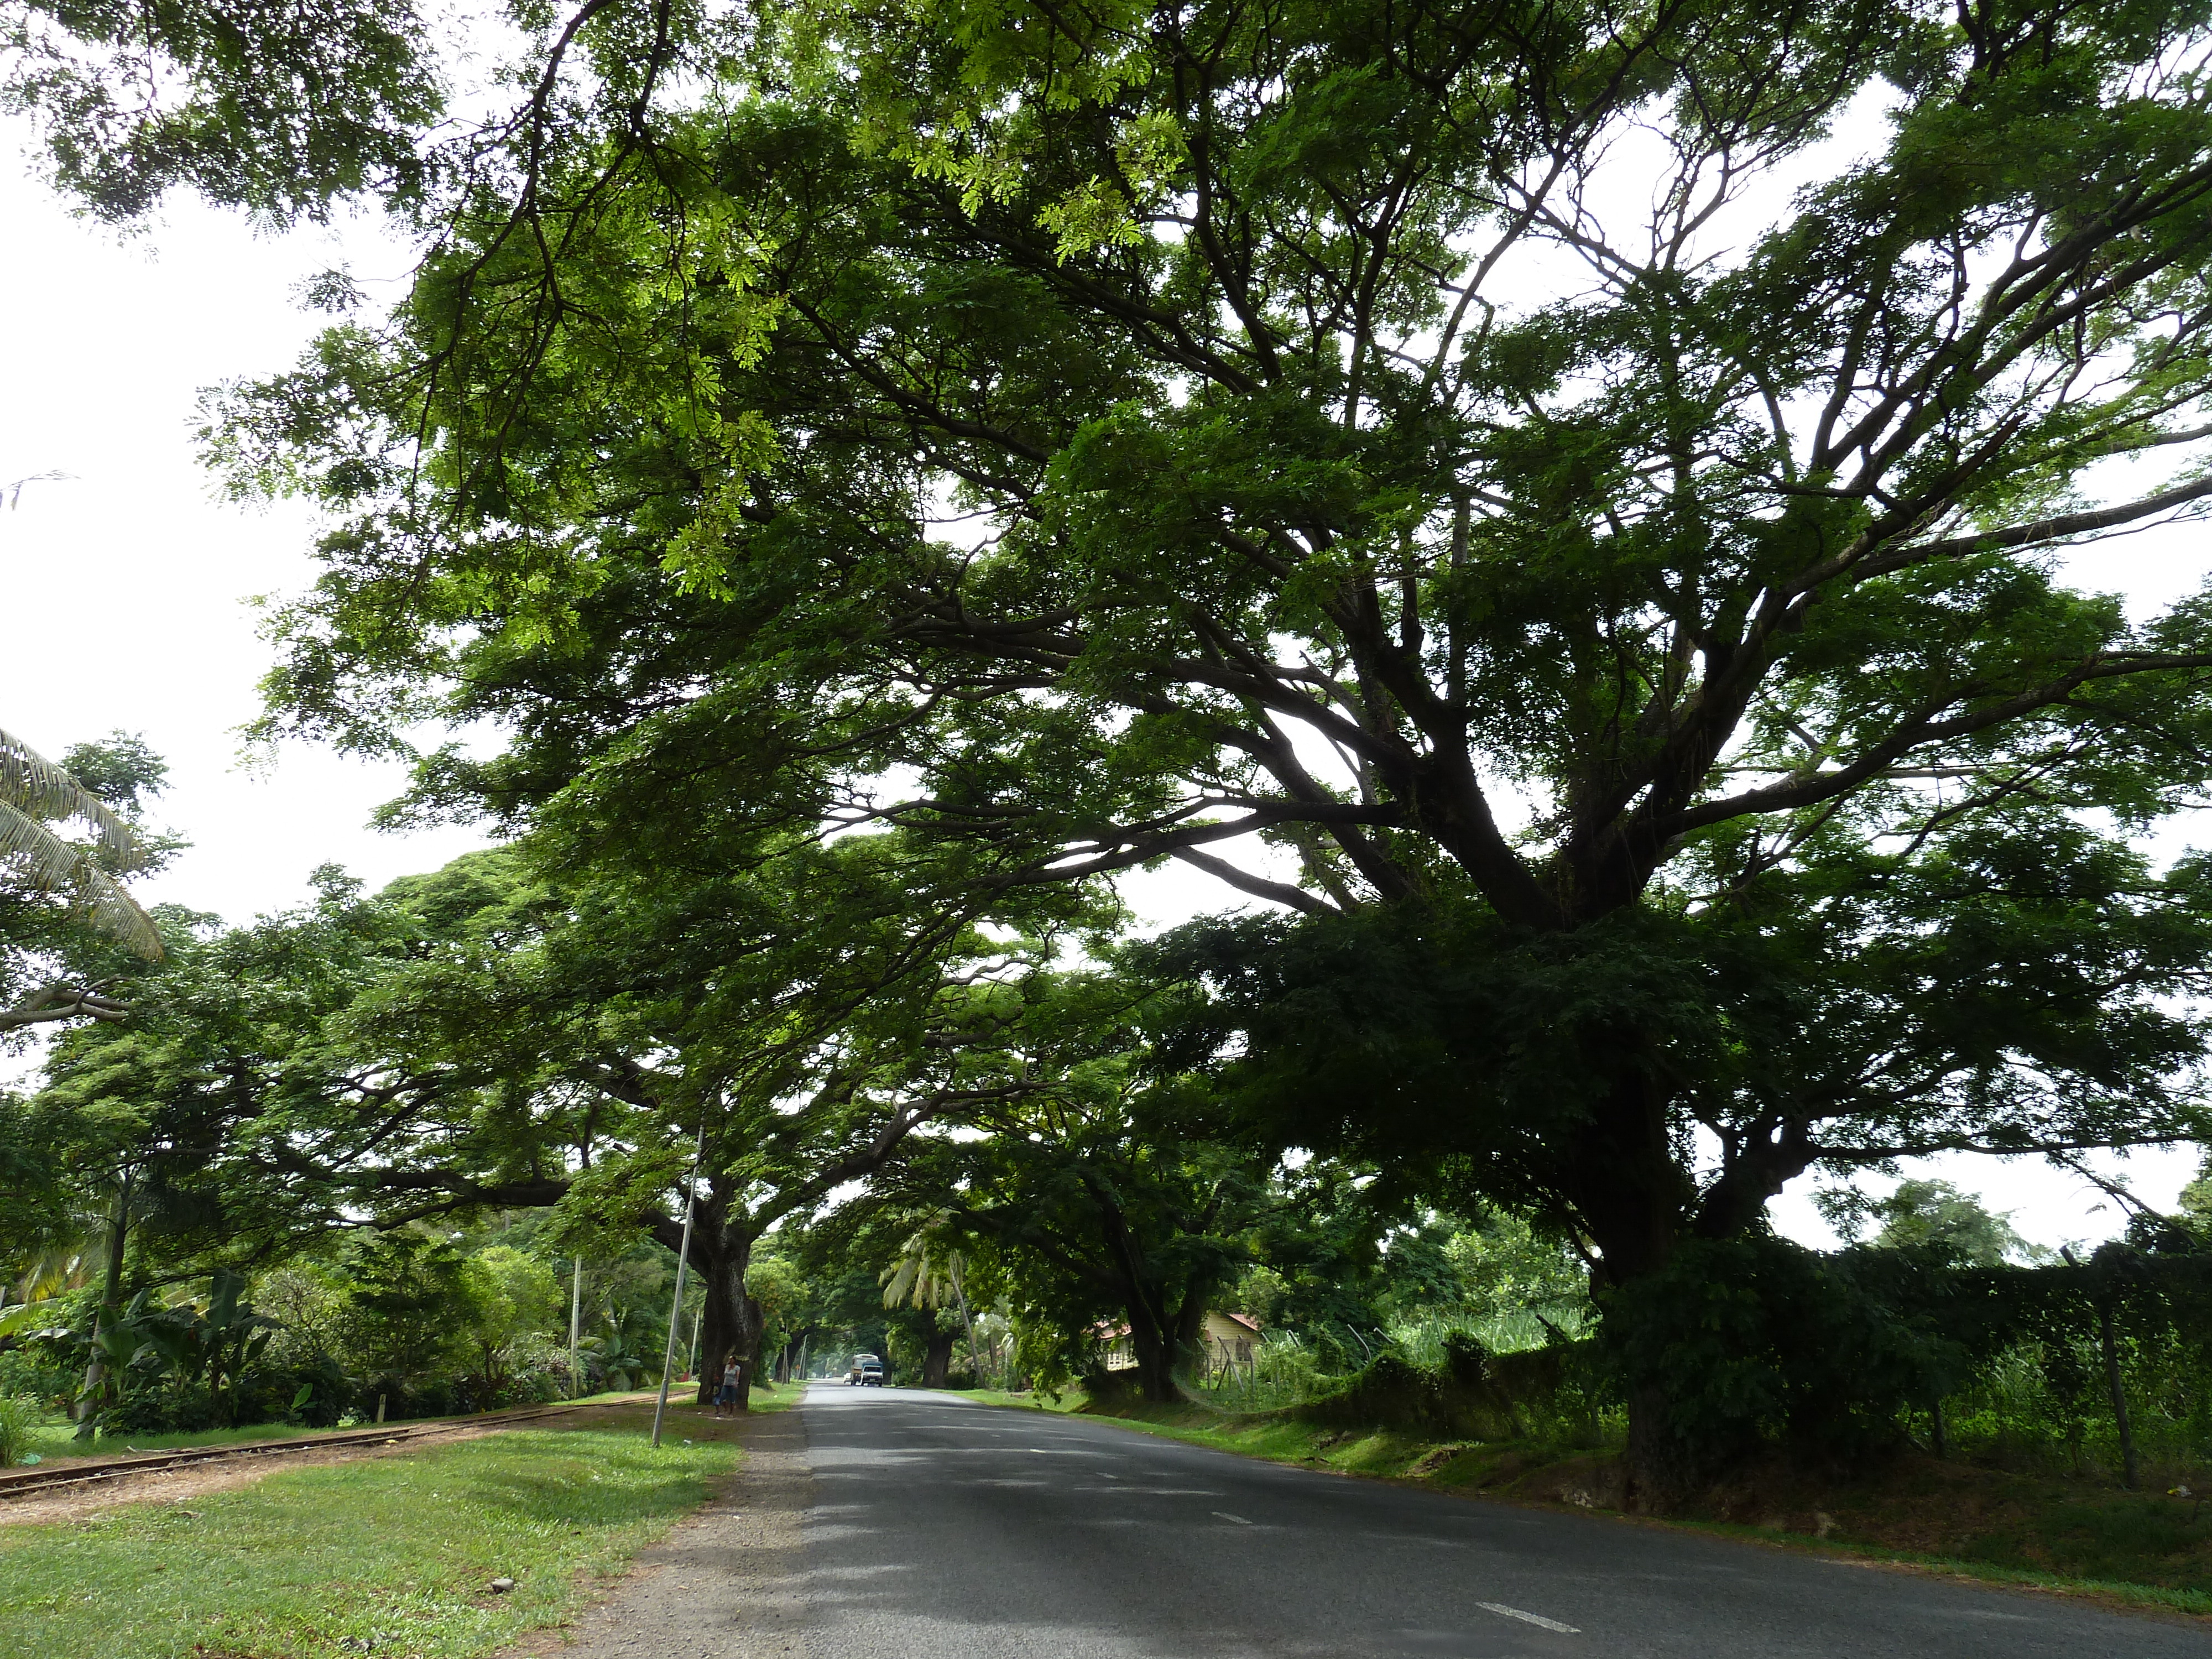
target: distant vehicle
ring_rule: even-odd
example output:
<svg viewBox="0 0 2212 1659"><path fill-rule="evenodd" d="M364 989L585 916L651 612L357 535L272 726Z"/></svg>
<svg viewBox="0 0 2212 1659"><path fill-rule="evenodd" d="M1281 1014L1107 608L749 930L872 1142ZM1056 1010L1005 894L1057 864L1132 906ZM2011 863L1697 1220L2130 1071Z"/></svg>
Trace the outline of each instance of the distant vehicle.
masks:
<svg viewBox="0 0 2212 1659"><path fill-rule="evenodd" d="M883 1364L878 1357L870 1352L854 1355L848 1371L848 1386L883 1386L884 1378Z"/></svg>

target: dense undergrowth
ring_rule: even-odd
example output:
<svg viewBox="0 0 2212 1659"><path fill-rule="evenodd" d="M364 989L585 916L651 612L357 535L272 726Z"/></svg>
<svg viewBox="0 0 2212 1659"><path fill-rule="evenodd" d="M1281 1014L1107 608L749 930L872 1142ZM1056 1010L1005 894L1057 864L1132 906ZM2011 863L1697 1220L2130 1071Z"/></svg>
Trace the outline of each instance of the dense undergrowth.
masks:
<svg viewBox="0 0 2212 1659"><path fill-rule="evenodd" d="M1185 1376L1185 1395L1223 1413L1287 1411L1329 1427L1382 1425L1428 1437L1541 1446L1562 1454L1621 1445L1632 1382L1657 1382L1668 1402L1668 1426L1704 1484L1743 1466L1778 1462L1825 1470L1869 1468L1915 1452L2027 1475L2134 1482L2143 1489L2205 1486L2212 1476L2212 1253L2192 1236L2106 1245L2091 1259L2031 1267L1962 1262L1942 1251L1865 1248L1825 1256L1775 1239L1704 1247L1626 1305L1604 1306L1589 1324L1532 1317L1526 1330L1433 1321L1406 1336L1381 1331L1366 1362L1332 1375L1297 1339L1262 1340L1251 1364ZM1133 1381L1123 1374L1091 1378L1092 1398Z"/></svg>
<svg viewBox="0 0 2212 1659"><path fill-rule="evenodd" d="M2212 1614L2212 1507L2201 1497L2212 1432L2212 1352L2203 1340L2202 1261L2160 1271L2112 1249L2099 1262L2035 1274L1890 1260L1919 1276L1858 1300L1859 1329L1829 1335L1867 1356L1859 1373L1827 1379L1807 1375L1820 1348L1797 1334L1718 1327L1716 1352L1660 1355L1681 1373L1675 1395L1692 1413L1721 1389L1763 1404L1760 1437L1732 1443L1668 1509L1674 1520L1870 1552L1976 1574L2112 1589L2114 1594ZM1620 1355L1601 1337L1571 1340L1553 1325L1542 1345L1492 1353L1467 1331L1445 1331L1428 1364L1389 1350L1347 1377L1303 1374L1287 1399L1228 1375L1199 1380L1176 1404L1145 1403L1121 1380L1102 1376L1056 1404L1240 1453L1446 1489L1602 1510L1626 1508ZM1817 1389L1821 1421L1856 1420L1851 1437L1792 1436L1792 1402ZM2133 1489L2119 1430L2124 1409L2136 1458Z"/></svg>

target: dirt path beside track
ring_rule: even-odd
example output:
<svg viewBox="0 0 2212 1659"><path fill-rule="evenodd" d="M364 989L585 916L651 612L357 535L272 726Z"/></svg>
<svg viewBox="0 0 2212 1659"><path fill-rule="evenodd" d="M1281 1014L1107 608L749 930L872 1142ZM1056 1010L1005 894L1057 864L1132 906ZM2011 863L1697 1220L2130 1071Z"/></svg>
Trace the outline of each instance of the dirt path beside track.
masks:
<svg viewBox="0 0 2212 1659"><path fill-rule="evenodd" d="M319 1446L309 1441L300 1449L212 1461L179 1468L118 1473L113 1478L32 1491L0 1501L0 1526L67 1521L121 1504L138 1503L183 1504L200 1496L251 1485L278 1472L409 1453L521 1428L568 1427L595 1420L605 1426L627 1421L628 1412L609 1402L517 1421L457 1422L451 1425L394 1424L392 1428L410 1430L408 1437L385 1443Z"/></svg>

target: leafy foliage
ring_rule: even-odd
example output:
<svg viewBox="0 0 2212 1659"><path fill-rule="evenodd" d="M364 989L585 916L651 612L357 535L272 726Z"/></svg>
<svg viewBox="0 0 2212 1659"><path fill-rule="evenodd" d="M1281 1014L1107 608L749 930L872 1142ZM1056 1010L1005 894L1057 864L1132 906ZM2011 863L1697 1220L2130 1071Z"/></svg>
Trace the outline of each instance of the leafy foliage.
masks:
<svg viewBox="0 0 2212 1659"><path fill-rule="evenodd" d="M592 198L550 255L492 215L456 233L387 325L334 331L296 373L229 395L210 431L241 487L305 489L338 516L319 587L288 613L269 726L386 748L398 710L502 725L505 755L422 757L413 811L489 811L541 827L600 868L757 866L817 826L897 826L915 901L957 908L1175 858L1308 920L1249 926L1188 959L1232 978L1274 952L1302 969L1207 985L1268 1135L1419 1165L1586 1238L1609 1281L1658 1272L1685 1242L1744 1237L1787 1180L1948 1147L2011 1152L2189 1139L2203 1035L2186 1003L2205 950L2202 869L2149 867L2127 838L2197 797L2209 648L2201 598L2141 623L2059 580L2059 551L2198 510L2206 383L2201 9L2015 8L1966 23L1911 5L1712 3L1635 12L1186 6L1071 21L1008 3L943 21L815 3L763 16L726 70L744 95L655 105L667 148L555 145L542 176ZM1310 1031L1260 993L1298 994L1364 1039L1332 1062L1348 1089L1308 1087ZM2130 498L2101 496L2101 460L2176 467Z"/></svg>
<svg viewBox="0 0 2212 1659"><path fill-rule="evenodd" d="M106 744L78 745L57 766L20 739L0 731L0 951L5 953L4 991L23 975L24 957L54 949L53 914L88 925L139 957L158 962L163 952L159 929L117 879L118 874L158 866L175 846L160 839L148 842L138 828L106 802L112 798L127 813L159 790L165 767L139 740L118 732ZM89 1013L97 1006L112 1013L117 1005L81 988L56 985L14 1010L0 1013L0 1032L33 1021L57 1006ZM52 826L80 819L92 836L88 843L70 840Z"/></svg>
<svg viewBox="0 0 2212 1659"><path fill-rule="evenodd" d="M321 581L281 617L267 726L388 752L416 717L498 727L504 753L422 755L405 814L484 813L523 828L562 890L484 929L332 897L326 1000L250 1031L198 1015L110 1058L180 1120L298 1125L303 1169L245 1156L203 1188L237 1210L336 1217L358 1194L386 1225L495 1204L559 1202L576 1239L664 1223L699 1152L712 1346L758 1335L745 1263L768 1231L892 1162L922 1214L981 1178L968 1233L1031 1267L1060 1334L1115 1304L1086 1267L1110 1217L1142 1217L1149 1252L1112 1290L1156 1345L1239 1265L1287 1149L1378 1180L1388 1204L1503 1205L1581 1252L1607 1297L1647 1486L1685 1447L1860 1438L1948 1363L1849 1270L1768 1248L1761 1216L1784 1182L1934 1152L2051 1152L2202 1139L2206 863L2154 864L2138 843L2206 786L2211 600L2139 619L2062 576L2071 550L2202 513L2212 385L2207 12L2201 2L1929 7L1913 0L1253 9L1217 0L1068 13L1013 0L897 13L822 0L728 12L591 3L566 18L526 9L520 106L406 163L397 139L434 106L415 21L331 14L312 50L271 13L204 51L192 11L157 12L149 48L185 66L185 127L237 143L86 149L95 204L185 177L280 216L376 176L432 235L404 303L332 327L295 371L214 400L209 443L240 490L304 490L331 516ZM1172 858L1296 916L1200 926L1133 960L1172 1009L1142 1085L1068 1051L1033 1069L1024 1027L1060 936L1112 923L1102 880ZM1863 1396L1814 1368L1816 1308L1832 1303ZM252 105L224 82L264 50L286 67ZM104 68L52 81L97 127ZM301 65L362 95L300 101ZM978 1152L921 1127L992 1125ZM222 947L281 954L301 929Z"/></svg>
<svg viewBox="0 0 2212 1659"><path fill-rule="evenodd" d="M151 8L14 0L0 13L0 106L37 119L53 181L100 219L123 224L147 216L167 189L181 183L223 204L249 207L279 224L297 216L324 217L332 196L375 187L402 193L422 177L416 137L442 107L441 88L428 68L423 25L413 9L329 0L310 6L172 0Z"/></svg>

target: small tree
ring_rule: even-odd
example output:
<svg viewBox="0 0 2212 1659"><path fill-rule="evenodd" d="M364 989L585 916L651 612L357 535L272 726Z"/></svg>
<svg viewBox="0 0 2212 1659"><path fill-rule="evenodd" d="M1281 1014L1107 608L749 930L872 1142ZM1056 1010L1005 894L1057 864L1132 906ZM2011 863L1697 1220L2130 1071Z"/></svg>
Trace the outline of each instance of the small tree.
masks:
<svg viewBox="0 0 2212 1659"><path fill-rule="evenodd" d="M939 1311L956 1310L967 1336L972 1374L979 1384L983 1376L982 1360L963 1283L964 1256L945 1236L949 1216L941 1215L923 1224L905 1243L897 1259L880 1273L885 1309L905 1305ZM927 1347L922 1379L926 1387L943 1387L947 1380L953 1335L950 1330L932 1334Z"/></svg>
<svg viewBox="0 0 2212 1659"><path fill-rule="evenodd" d="M549 1335L561 1322L564 1304L561 1288L548 1264L511 1246L495 1245L467 1257L463 1272L468 1292L465 1304L487 1406L494 1402L508 1381L508 1367L517 1343L532 1335Z"/></svg>
<svg viewBox="0 0 2212 1659"><path fill-rule="evenodd" d="M1961 1261L1980 1266L1996 1266L2008 1261L2033 1264L2056 1259L2052 1250L2027 1243L2010 1224L2010 1214L1996 1214L1988 1210L1977 1195L1963 1192L1949 1182L1929 1179L1910 1179L1901 1182L1890 1195L1869 1206L1868 1214L1881 1223L1873 1242L1884 1247L1939 1246Z"/></svg>

